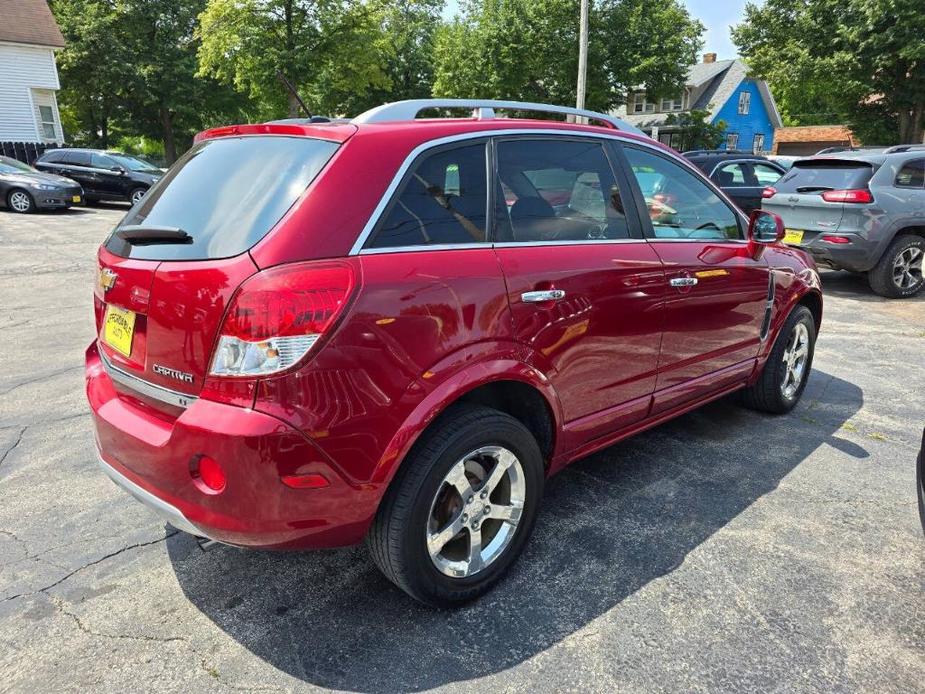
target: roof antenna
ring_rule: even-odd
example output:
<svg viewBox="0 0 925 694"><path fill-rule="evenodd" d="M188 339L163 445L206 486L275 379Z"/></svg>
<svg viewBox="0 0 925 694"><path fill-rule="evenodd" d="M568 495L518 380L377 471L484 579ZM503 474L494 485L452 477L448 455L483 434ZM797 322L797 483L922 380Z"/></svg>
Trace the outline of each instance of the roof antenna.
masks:
<svg viewBox="0 0 925 694"><path fill-rule="evenodd" d="M277 76L292 96L294 96L308 119L312 119L312 115L295 88L283 73L281 70L277 70Z"/></svg>

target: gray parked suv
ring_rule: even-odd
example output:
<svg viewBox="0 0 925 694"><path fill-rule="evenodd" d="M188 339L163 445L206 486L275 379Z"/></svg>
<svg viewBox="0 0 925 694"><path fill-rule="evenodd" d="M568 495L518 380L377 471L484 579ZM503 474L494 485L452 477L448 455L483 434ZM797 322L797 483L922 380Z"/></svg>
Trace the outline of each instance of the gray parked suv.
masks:
<svg viewBox="0 0 925 694"><path fill-rule="evenodd" d="M876 152L868 151L844 152L797 161L786 175L764 191L761 208L781 215L787 230L784 242L808 250L819 265L866 274L873 290L883 296L894 298L910 297L923 289L923 258L925 254L925 147L899 146Z"/></svg>

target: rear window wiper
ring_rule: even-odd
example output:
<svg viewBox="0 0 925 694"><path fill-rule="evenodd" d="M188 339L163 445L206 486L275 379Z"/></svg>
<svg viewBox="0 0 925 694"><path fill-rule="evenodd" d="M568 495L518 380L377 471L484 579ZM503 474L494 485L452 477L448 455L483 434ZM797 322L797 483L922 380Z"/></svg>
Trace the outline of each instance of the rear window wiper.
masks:
<svg viewBox="0 0 925 694"><path fill-rule="evenodd" d="M827 191L834 190L834 188L827 186L798 186L795 190L799 193L806 193Z"/></svg>
<svg viewBox="0 0 925 694"><path fill-rule="evenodd" d="M133 225L125 225L115 232L116 236L130 244L137 246L159 244L192 244L194 240L187 232L177 227Z"/></svg>

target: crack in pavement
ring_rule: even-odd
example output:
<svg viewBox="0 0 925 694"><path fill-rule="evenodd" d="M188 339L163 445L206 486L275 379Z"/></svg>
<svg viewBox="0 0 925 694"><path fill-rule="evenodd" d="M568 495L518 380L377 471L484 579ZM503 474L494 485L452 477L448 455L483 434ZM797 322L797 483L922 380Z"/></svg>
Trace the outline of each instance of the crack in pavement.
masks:
<svg viewBox="0 0 925 694"><path fill-rule="evenodd" d="M25 433L29 426L25 426L20 428L19 432L15 441L0 457L0 466L2 466L5 461L12 451L16 449L22 441Z"/></svg>
<svg viewBox="0 0 925 694"><path fill-rule="evenodd" d="M73 366L37 376L20 382L0 392L0 395L5 395L23 386L38 382L58 376L71 371L84 368L82 364Z"/></svg>
<svg viewBox="0 0 925 694"><path fill-rule="evenodd" d="M56 581L40 589L7 597L2 602L6 602L21 598L30 597L39 594L44 594L48 591L66 581L76 574L86 569L96 565L130 550L150 546L165 541L179 532L178 530L174 530L163 537L151 541L129 545L83 565L71 571Z"/></svg>

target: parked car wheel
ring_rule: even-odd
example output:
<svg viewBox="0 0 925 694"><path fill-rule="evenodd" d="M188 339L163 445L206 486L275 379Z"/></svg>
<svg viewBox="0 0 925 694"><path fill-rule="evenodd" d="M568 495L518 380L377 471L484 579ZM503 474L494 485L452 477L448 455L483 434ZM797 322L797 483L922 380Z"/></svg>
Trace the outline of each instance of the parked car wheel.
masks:
<svg viewBox="0 0 925 694"><path fill-rule="evenodd" d="M797 306L787 319L776 340L762 372L757 382L743 391L742 396L744 402L749 408L776 414L786 413L794 407L799 400L805 387L812 364L816 334L815 322L809 309L804 306Z"/></svg>
<svg viewBox="0 0 925 694"><path fill-rule="evenodd" d="M475 599L497 582L520 553L533 527L544 481L543 459L537 441L519 421L501 412L486 407L460 406L448 411L423 437L405 460L381 505L366 541L373 560L390 580L418 600L434 606L451 606Z"/></svg>
<svg viewBox="0 0 925 694"><path fill-rule="evenodd" d="M33 198L27 191L19 189L13 189L8 193L7 200L7 204L8 208L17 213L32 213L35 209L35 204Z"/></svg>
<svg viewBox="0 0 925 694"><path fill-rule="evenodd" d="M919 236L901 235L894 240L875 267L868 272L868 280L871 287L877 294L890 298L904 298L912 296L919 292L925 285L923 277L923 258L925 258L925 239Z"/></svg>
<svg viewBox="0 0 925 694"><path fill-rule="evenodd" d="M136 188L131 191L130 196L130 201L133 206L138 203L146 193L148 189L142 188Z"/></svg>

